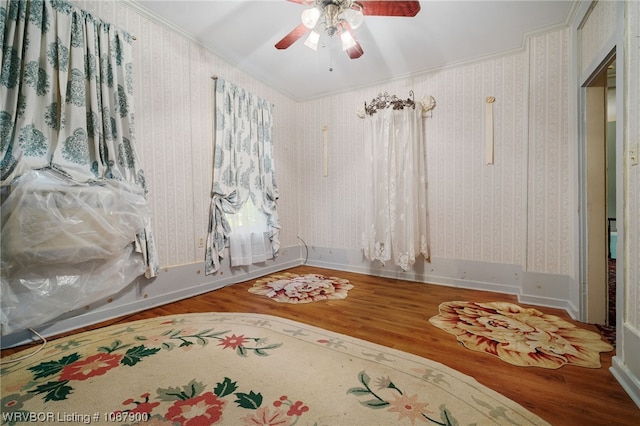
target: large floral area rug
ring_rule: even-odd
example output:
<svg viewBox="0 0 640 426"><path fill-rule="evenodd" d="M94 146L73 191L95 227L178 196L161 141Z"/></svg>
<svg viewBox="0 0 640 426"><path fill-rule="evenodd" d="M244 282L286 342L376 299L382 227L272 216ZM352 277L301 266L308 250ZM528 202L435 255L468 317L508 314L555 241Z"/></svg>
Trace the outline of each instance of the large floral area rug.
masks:
<svg viewBox="0 0 640 426"><path fill-rule="evenodd" d="M1 367L2 423L11 424L33 420L41 424L74 423L144 425L342 425L412 425L416 424L543 425L547 423L516 403L481 385L472 378L438 363L406 353L286 319L260 314L226 313L206 313L169 316L117 325L53 341L35 356Z"/></svg>
<svg viewBox="0 0 640 426"><path fill-rule="evenodd" d="M328 300L343 299L347 297L349 290L354 287L348 280L335 277L329 277L317 274L307 274L303 275L285 272L271 275L257 280L253 286L248 289L250 293L266 296L278 302L289 303L306 303L323 300Z"/></svg>
<svg viewBox="0 0 640 426"><path fill-rule="evenodd" d="M514 304L503 302L478 303L462 301L444 302L439 307L440 314L429 319L432 324L456 336L458 341L469 349L494 355L511 364L519 366L534 366L555 369L567 364L584 367L600 368L600 352L607 352L613 350L612 346L603 340L598 333L576 327L575 325L556 316L545 314L533 308L523 308Z"/></svg>

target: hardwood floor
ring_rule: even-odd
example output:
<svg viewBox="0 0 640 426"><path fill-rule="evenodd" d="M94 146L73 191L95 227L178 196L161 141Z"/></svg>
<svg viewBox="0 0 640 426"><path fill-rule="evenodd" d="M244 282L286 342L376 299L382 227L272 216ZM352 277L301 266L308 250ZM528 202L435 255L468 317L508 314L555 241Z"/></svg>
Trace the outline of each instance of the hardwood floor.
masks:
<svg viewBox="0 0 640 426"><path fill-rule="evenodd" d="M564 366L556 370L512 366L492 356L471 351L458 344L455 337L431 325L427 320L438 313L438 307L441 302L456 300L483 301L505 301L519 304L515 296L488 292L462 289L370 276L305 266L289 269L294 273L317 273L349 279L354 286L346 299L294 305L275 302L265 297L252 295L247 291L254 281L236 284L195 297L85 328L81 331L108 325L165 315L196 312L249 312L266 314L287 318L391 347L437 361L473 377L479 382L514 400L554 425L640 425L640 410L625 392L609 371L614 352L601 354L602 367L598 369ZM589 330L598 332L595 326L574 322L563 310L535 307L546 313L556 315ZM19 349L15 348L2 351L3 357Z"/></svg>

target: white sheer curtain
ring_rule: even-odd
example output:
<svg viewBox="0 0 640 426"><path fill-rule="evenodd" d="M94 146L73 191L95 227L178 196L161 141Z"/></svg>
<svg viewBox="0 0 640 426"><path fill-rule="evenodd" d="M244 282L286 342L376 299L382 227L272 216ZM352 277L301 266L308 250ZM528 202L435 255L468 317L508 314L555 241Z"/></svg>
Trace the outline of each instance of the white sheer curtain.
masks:
<svg viewBox="0 0 640 426"><path fill-rule="evenodd" d="M365 115L365 152L368 164L366 181L367 185L363 241L363 254L370 261L379 260L383 265L390 261L407 271L414 264L417 257L423 256L426 261L430 261L426 150L423 123L421 112L412 108L397 109L383 108L370 115Z"/></svg>
<svg viewBox="0 0 640 426"><path fill-rule="evenodd" d="M230 226L229 243L231 266L249 265L255 263L263 262L273 257L271 250L271 245L269 239L269 231L266 215L257 209L249 197L242 208L235 214L225 214Z"/></svg>

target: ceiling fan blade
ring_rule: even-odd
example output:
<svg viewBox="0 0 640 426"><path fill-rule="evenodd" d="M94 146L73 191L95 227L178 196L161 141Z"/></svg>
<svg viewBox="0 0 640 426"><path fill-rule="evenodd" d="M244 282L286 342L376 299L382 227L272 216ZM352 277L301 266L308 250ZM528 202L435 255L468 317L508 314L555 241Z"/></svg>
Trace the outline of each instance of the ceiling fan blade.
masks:
<svg viewBox="0 0 640 426"><path fill-rule="evenodd" d="M303 24L300 24L289 33L274 46L278 49L286 49L289 47L304 35L308 30Z"/></svg>
<svg viewBox="0 0 640 426"><path fill-rule="evenodd" d="M419 1L390 1L368 0L357 0L362 6L363 10L362 11L364 15L385 16L414 17L421 9Z"/></svg>

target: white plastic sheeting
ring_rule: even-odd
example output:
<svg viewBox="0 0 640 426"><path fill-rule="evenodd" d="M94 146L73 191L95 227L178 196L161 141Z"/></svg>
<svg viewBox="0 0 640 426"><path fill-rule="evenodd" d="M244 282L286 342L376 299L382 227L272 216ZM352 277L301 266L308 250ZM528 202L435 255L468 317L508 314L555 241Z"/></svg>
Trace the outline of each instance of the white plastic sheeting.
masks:
<svg viewBox="0 0 640 426"><path fill-rule="evenodd" d="M48 169L28 172L14 181L1 206L0 298L1 310L0 314L1 334L5 335L43 324L63 314L118 292L145 272L143 256L137 252L135 245L136 235L150 223L151 212L142 190L134 184L113 180L90 185L78 185L67 180L60 174Z"/></svg>

